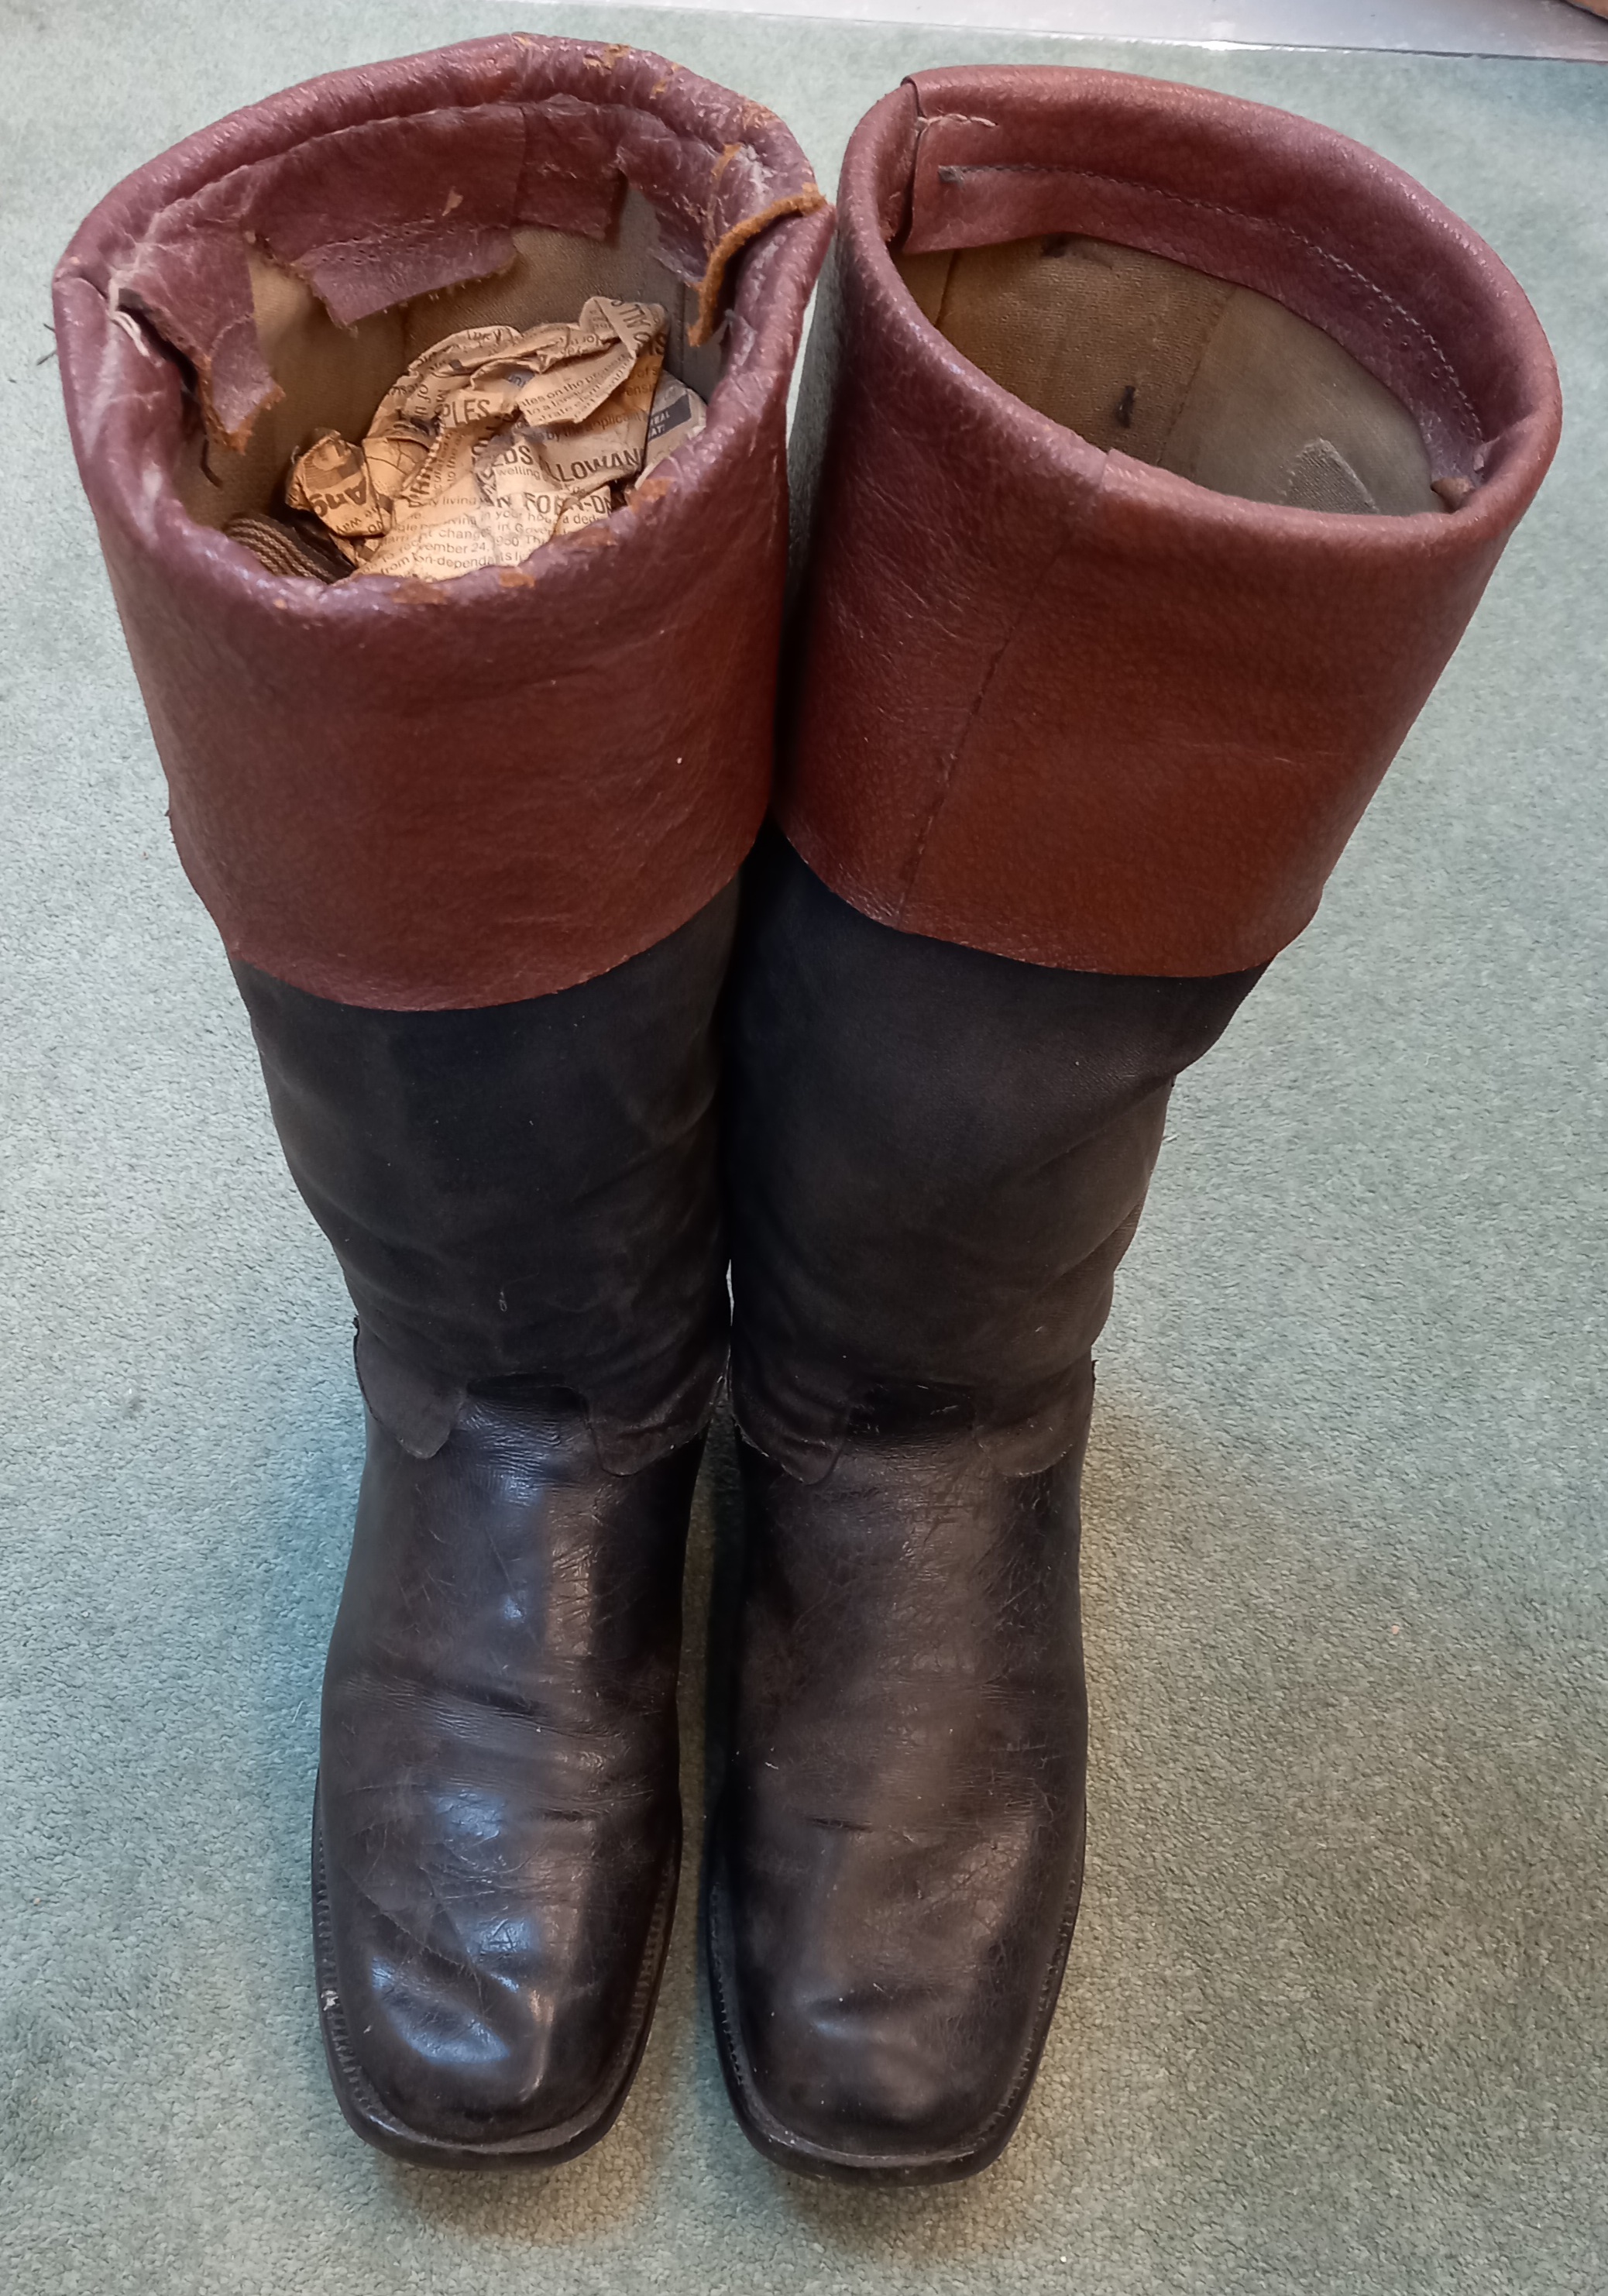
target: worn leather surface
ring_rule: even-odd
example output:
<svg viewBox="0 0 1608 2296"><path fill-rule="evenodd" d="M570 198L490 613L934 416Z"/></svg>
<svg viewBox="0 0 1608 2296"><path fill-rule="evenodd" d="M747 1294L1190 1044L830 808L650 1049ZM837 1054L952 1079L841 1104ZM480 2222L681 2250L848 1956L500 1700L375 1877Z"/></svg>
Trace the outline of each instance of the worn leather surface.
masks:
<svg viewBox="0 0 1608 2296"><path fill-rule="evenodd" d="M425 1456L438 1447L472 1382L513 1376L538 1379L584 1399L603 1462L623 1472L685 1443L706 1423L726 1356L727 1316L717 1168L715 1017L738 910L734 884L662 943L601 977L550 996L461 1013L398 1013L334 1004L237 964L282 1146L298 1186L336 1252L359 1315L359 1366L369 1402L403 1441Z"/></svg>
<svg viewBox="0 0 1608 2296"><path fill-rule="evenodd" d="M851 1423L928 1423L935 1413L968 1430L1009 1472L1040 1469L1067 1452L1080 1407L1080 1364L1106 1319L1114 1270L1134 1232L1160 1146L1172 1078L1214 1044L1257 977L1254 972L1201 980L1107 977L1033 967L886 927L837 897L773 833L751 861L726 1018L723 1150L734 1295L733 1394L739 1422L754 1444L805 1480L825 1476Z"/></svg>
<svg viewBox="0 0 1608 2296"><path fill-rule="evenodd" d="M693 914L735 873L766 808L787 510L783 441L787 387L806 301L830 233L830 216L786 127L766 110L641 51L515 34L310 81L195 135L119 184L81 226L56 274L57 337L72 439L165 772L180 857L234 957L306 990L350 1004L420 1009L493 1004L571 986L656 943ZM630 184L653 206L664 264L699 290L706 325L725 324L726 363L704 431L611 519L510 568L434 585L366 578L326 588L268 573L248 551L187 515L172 482L186 427L205 421L217 454L241 441L274 390L251 324L246 239L308 281L341 322L503 266L523 224L598 237Z"/></svg>
<svg viewBox="0 0 1608 2296"><path fill-rule="evenodd" d="M320 2008L332 2074L344 2110L363 2136L405 2157L455 2163L567 2156L601 2136L622 2103L648 2030L674 1904L680 1837L675 1702L685 1531L702 1439L628 1478L607 1475L574 1403L527 1388L469 1398L440 1451L419 1462L373 1418L353 1552L325 1671L315 1884Z"/></svg>
<svg viewBox="0 0 1608 2296"><path fill-rule="evenodd" d="M283 1144L296 1182L337 1253L360 1315L357 1359L370 1419L356 1539L326 1671L314 1882L321 2010L333 2084L349 2120L370 2140L413 2160L564 2158L603 2132L622 2101L648 2028L674 1901L680 1833L675 1704L683 1553L693 1481L726 1350L726 1258L717 1184L714 1017L734 927L736 889L728 887L677 934L605 975L545 998L456 1013L400 1013L334 1004L238 965Z"/></svg>
<svg viewBox="0 0 1608 2296"><path fill-rule="evenodd" d="M710 1839L707 1939L726 2074L742 2124L768 2156L808 2171L921 2181L985 2167L1015 2126L1057 1993L1081 1868L1084 1709L1077 1619L1078 1480L1093 1390L1090 1357L1156 1160L1172 1078L1214 1043L1258 976L1151 980L1037 968L880 924L837 897L775 836L751 862L727 1014L725 1160L734 1292L734 1404L746 1441L742 1582L730 1640L712 1654L710 1717L719 1783Z"/></svg>
<svg viewBox="0 0 1608 2296"><path fill-rule="evenodd" d="M810 534L778 816L800 853L836 891L879 920L1037 964L1144 975L1211 975L1264 963L1309 922L1333 862L1455 646L1552 455L1561 418L1555 373L1538 322L1497 257L1429 193L1376 154L1310 121L1198 88L1092 70L981 67L917 74L872 110L850 140L839 193L839 234L807 363L798 438ZM923 319L889 255L984 244L1071 233L1143 249L1271 297L1331 335L1407 406L1461 508L1366 519L1234 499L1083 439L1005 392Z"/></svg>
<svg viewBox="0 0 1608 2296"><path fill-rule="evenodd" d="M744 2128L769 2158L802 2171L933 2182L985 2167L1008 2141L1026 2098L1059 1987L1082 1874L1086 1718L1078 1586L1078 1488L1093 1381L1084 1357L1075 1449L1049 1469L1012 1476L954 1428L850 1439L826 1481L808 1486L743 1446L747 1537L728 1756L710 1836L708 1928L712 1998L727 2086Z"/></svg>

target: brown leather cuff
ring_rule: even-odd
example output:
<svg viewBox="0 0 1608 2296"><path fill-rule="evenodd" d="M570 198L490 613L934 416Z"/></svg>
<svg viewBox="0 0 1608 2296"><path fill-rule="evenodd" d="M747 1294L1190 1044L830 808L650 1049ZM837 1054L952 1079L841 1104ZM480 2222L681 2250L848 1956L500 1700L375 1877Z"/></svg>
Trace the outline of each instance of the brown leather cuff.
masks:
<svg viewBox="0 0 1608 2296"><path fill-rule="evenodd" d="M514 1001L574 985L657 943L696 913L736 873L767 806L786 516L784 406L804 311L832 220L797 144L774 115L650 53L515 34L316 80L218 122L126 179L82 226L56 275L58 340L73 441L164 767L180 857L234 957L302 988L350 1004L428 1010ZM584 283L595 260L598 291L657 294L710 401L708 425L610 519L510 567L432 585L367 576L328 586L272 574L221 531L220 503L256 509L287 448L276 430L296 414L265 349L263 279L305 308L303 364L323 357L332 391L374 401L413 351L384 368L383 315L439 295L435 336L507 311L454 304L452 291L534 264Z"/></svg>
<svg viewBox="0 0 1608 2296"><path fill-rule="evenodd" d="M779 820L800 853L838 894L882 922L1045 965L1114 973L1213 976L1263 964L1302 930L1351 831L1449 656L1552 456L1561 418L1555 371L1541 329L1516 283L1478 236L1398 168L1341 135L1276 111L1195 88L1081 69L973 68L918 74L867 114L850 141L840 187L839 233L800 410L804 481L816 488ZM893 258L1025 241L1041 234L1118 243L1263 295L1322 332L1387 390L1415 420L1443 507L1370 517L1242 498L1088 441L992 381L925 318Z"/></svg>

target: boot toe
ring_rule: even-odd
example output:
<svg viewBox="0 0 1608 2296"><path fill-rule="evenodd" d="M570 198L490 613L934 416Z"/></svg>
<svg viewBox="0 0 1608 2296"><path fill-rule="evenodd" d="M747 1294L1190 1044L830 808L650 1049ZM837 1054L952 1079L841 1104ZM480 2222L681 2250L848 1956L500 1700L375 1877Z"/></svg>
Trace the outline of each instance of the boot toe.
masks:
<svg viewBox="0 0 1608 2296"><path fill-rule="evenodd" d="M464 1938L459 1959L423 1947L373 1909L338 1955L335 1988L353 2052L377 2098L397 2121L426 2141L480 2146L559 2136L606 2103L612 2072L630 2039L631 1989L600 1986L597 1974L529 1932L536 1925L510 1920L496 1939Z"/></svg>
<svg viewBox="0 0 1608 2296"><path fill-rule="evenodd" d="M695 1451L624 1478L604 1479L584 1421L554 1419L521 1400L470 1398L447 1445L421 1464L374 1422L349 1578L326 1669L313 1878L321 2010L329 2067L343 2112L358 2134L397 2156L454 2166L521 2158L552 2165L602 2136L624 2101L652 2014L677 1878L681 1825L676 1774L674 1609Z"/></svg>
<svg viewBox="0 0 1608 2296"><path fill-rule="evenodd" d="M1076 1910L1082 1862L1084 1709L1075 1595L1075 1465L1029 1479L1000 1476L968 1435L901 1448L874 1441L847 1443L830 1477L805 1486L745 1453L749 1575L741 1674L711 1833L707 1939L728 2088L749 2136L778 2164L848 2181L941 2182L986 2169L1010 2140L1048 2030Z"/></svg>
<svg viewBox="0 0 1608 2296"><path fill-rule="evenodd" d="M347 2118L382 2148L410 2155L495 2157L499 2151L564 2156L600 2136L618 2110L645 2035L662 1928L676 1879L673 1858L660 1883L659 1913L646 1939L617 1937L601 1950L595 1936L556 1937L528 1914L488 1925L483 1935L461 1937L451 1953L426 1945L371 1904L326 1891L320 1943L320 2005L332 2070Z"/></svg>
<svg viewBox="0 0 1608 2296"><path fill-rule="evenodd" d="M786 2138L828 2161L897 2179L962 2165L987 2144L991 2128L1008 2106L1012 2068L980 2061L964 2043L968 2018L914 1988L905 1997L791 1995L784 1988L760 1998L745 2023L749 2081L765 2118Z"/></svg>

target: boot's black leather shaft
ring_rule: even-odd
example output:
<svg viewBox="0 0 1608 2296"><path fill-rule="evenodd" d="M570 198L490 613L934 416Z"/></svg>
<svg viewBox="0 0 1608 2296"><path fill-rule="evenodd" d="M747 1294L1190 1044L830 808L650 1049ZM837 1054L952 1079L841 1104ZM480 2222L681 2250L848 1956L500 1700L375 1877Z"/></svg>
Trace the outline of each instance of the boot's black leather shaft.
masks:
<svg viewBox="0 0 1608 2296"><path fill-rule="evenodd" d="M471 1011L410 1013L335 1004L238 965L282 1141L296 1182L337 1252L359 1312L358 1368L370 1414L355 1545L326 1668L314 1856L315 1923L323 2033L338 2097L358 2133L401 2157L449 2164L565 2159L603 2134L623 2102L647 2034L674 1906L680 1836L675 1701L685 1535L701 1443L726 1355L726 1313L714 1135L714 1014L736 915L734 887L664 942L596 980L540 999Z"/></svg>
<svg viewBox="0 0 1608 2296"><path fill-rule="evenodd" d="M1192 980L1105 977L1043 969L888 929L841 901L776 838L751 863L728 1007L726 1161L734 1280L733 1369L746 1505L729 1693L717 1671L710 1696L718 1778L707 1857L707 1944L722 2061L736 2112L759 2149L789 2168L838 2177L933 2182L980 2169L1004 2148L1025 2101L1055 2001L1077 1904L1083 1855L1085 1713L1078 1600L1079 1481L1093 1397L1091 1353L1156 1160L1172 1078L1213 1044L1258 975Z"/></svg>

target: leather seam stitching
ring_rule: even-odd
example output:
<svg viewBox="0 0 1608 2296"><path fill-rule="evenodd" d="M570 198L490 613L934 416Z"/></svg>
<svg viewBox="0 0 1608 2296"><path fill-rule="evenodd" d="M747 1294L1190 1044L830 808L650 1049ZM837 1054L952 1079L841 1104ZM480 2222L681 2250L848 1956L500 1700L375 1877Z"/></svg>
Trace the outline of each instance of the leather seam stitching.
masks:
<svg viewBox="0 0 1608 2296"><path fill-rule="evenodd" d="M1322 262L1357 283L1400 318L1429 348L1435 358L1432 373L1449 385L1478 441L1482 435L1478 417L1444 348L1423 322L1372 278L1295 226L1220 203L1171 192L1142 181L1083 168L1034 162L979 162L939 165L939 184L951 184L966 176L987 173L1039 174L1076 176L1093 184L1104 184L1243 224L1269 229L1278 235L1305 247Z"/></svg>
<svg viewBox="0 0 1608 2296"><path fill-rule="evenodd" d="M1018 636L1046 582L1082 529L1083 521L1079 521L1071 532L1062 533L1042 564L1032 586L1023 597L989 666L952 748L910 860L903 875L897 915L901 925L914 896L927 848L958 779L966 746L1003 660ZM1094 498L1095 503L1104 489L1109 465L1108 457L1103 463Z"/></svg>

